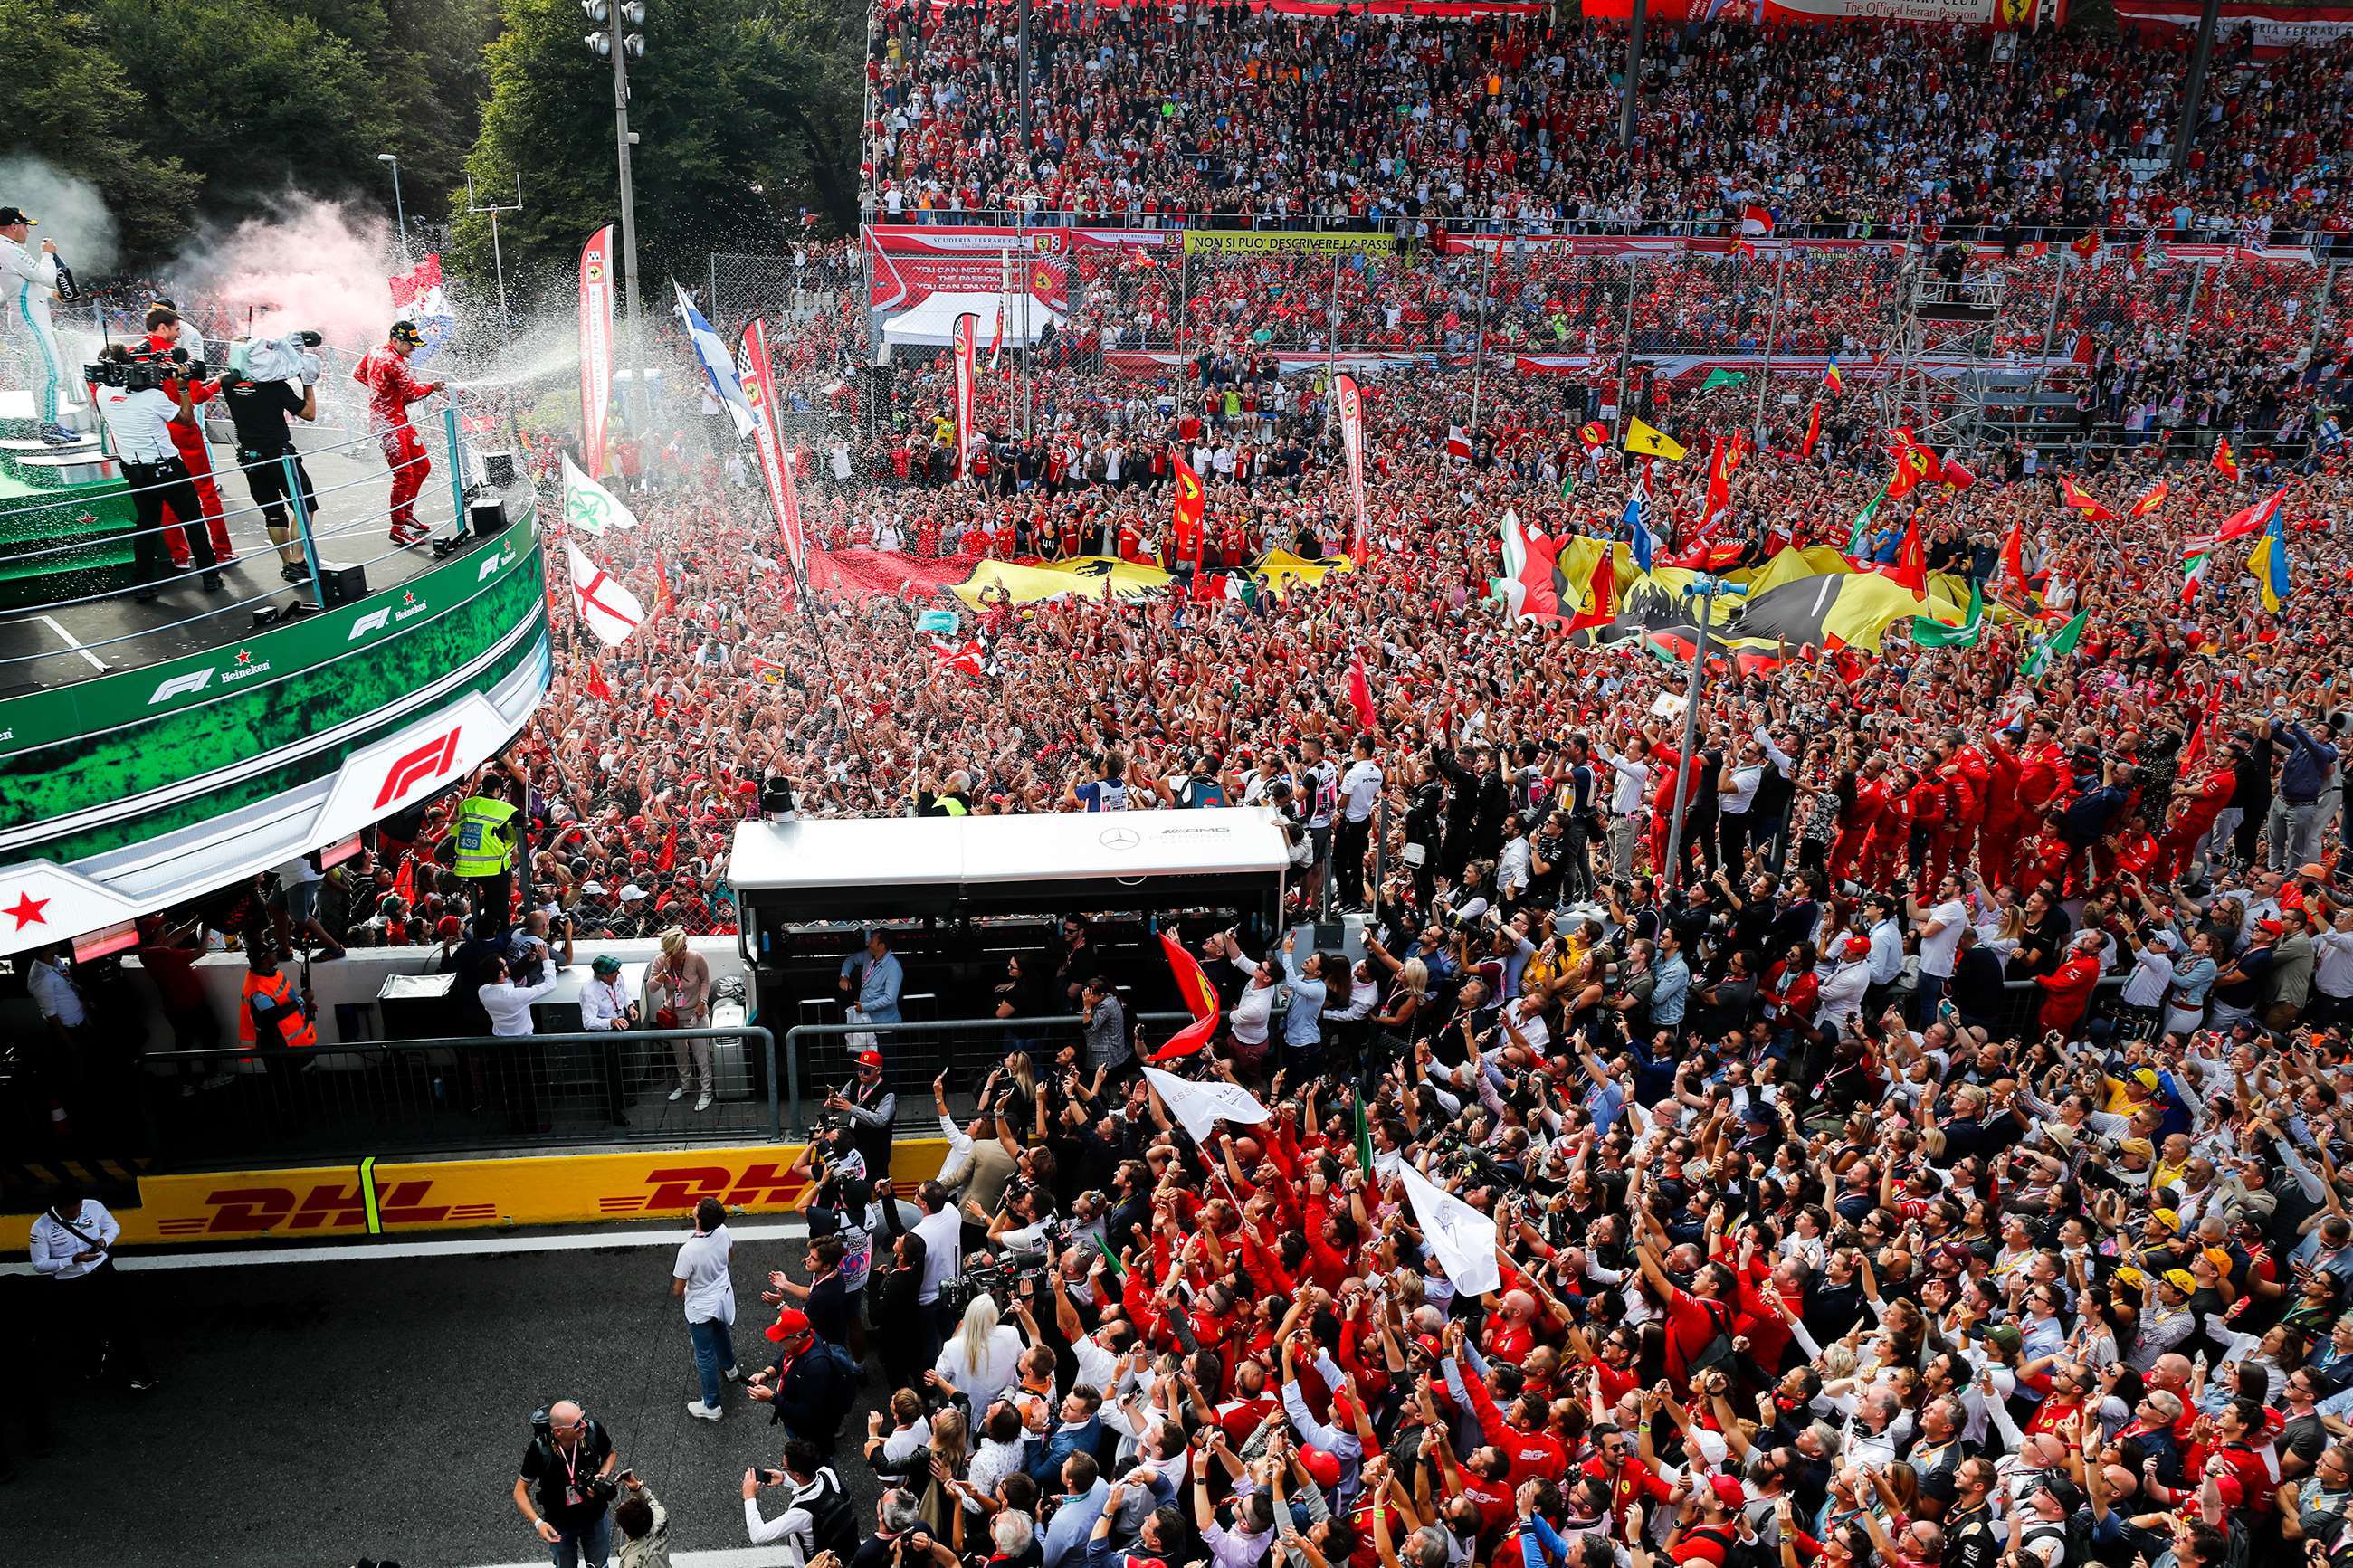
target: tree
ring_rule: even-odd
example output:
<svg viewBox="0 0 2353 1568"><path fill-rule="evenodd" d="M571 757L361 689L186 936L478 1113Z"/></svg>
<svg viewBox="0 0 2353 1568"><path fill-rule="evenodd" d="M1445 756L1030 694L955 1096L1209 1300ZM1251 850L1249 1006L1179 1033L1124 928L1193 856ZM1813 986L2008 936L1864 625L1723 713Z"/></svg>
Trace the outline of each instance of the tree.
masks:
<svg viewBox="0 0 2353 1568"><path fill-rule="evenodd" d="M356 48L305 16L280 14L254 0L93 0L108 47L132 89L143 100L143 140L156 154L176 156L204 178L207 213L227 217L267 211L271 201L288 190L324 195L375 192L384 182L375 154L393 147L396 125L384 89Z"/></svg>
<svg viewBox="0 0 2353 1568"><path fill-rule="evenodd" d="M818 208L845 227L857 220L855 146L862 76L863 13L835 0L648 0L648 57L630 67L633 166L644 302L660 311L659 279L700 276L705 253L715 248L775 249L801 205ZM491 95L468 168L484 190L509 190L519 172L525 190L525 212L501 221L509 276L565 278L588 233L618 218L610 68L581 45L587 23L574 0L504 0L504 27L489 50ZM460 218L453 246L460 270L486 279L491 262L488 222Z"/></svg>
<svg viewBox="0 0 2353 1568"><path fill-rule="evenodd" d="M117 219L125 257L139 263L166 256L185 232L202 179L174 156L152 153L141 140L145 108L120 65L107 55L103 33L89 16L25 0L0 0L0 58L9 62L10 115L3 151L28 153L98 187Z"/></svg>

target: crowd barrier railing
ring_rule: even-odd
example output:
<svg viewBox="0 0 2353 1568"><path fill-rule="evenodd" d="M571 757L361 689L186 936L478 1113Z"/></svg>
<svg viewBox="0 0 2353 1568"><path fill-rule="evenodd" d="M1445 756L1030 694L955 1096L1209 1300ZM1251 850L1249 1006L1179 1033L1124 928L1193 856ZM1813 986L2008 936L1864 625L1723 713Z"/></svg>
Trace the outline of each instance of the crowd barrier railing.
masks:
<svg viewBox="0 0 2353 1568"><path fill-rule="evenodd" d="M796 1025L777 1035L765 1025L373 1042L295 1050L155 1051L142 1058L148 1152L164 1168L316 1163L386 1155L688 1142L799 1143L828 1121L827 1096L851 1082L854 1052L880 1050L901 1133L936 1127L933 1084L941 1078L952 1118L970 1116L978 1089L1011 1051L1026 1051L1039 1081L1059 1078L1058 1055L1067 1047L1084 1053L1085 1024L1077 1016ZM1989 1030L1994 1038L2032 1039L2043 991L2030 979L2005 982L2003 1013ZM681 1056L700 1073L698 1042L707 1042L713 1104L697 1112L695 1091L668 1098L681 1079ZM1133 1015L1125 1027L1142 1027L1147 1052L1190 1020L1181 1013ZM2106 1016L2119 1001L2125 977L2110 975L2096 987L2091 1016Z"/></svg>

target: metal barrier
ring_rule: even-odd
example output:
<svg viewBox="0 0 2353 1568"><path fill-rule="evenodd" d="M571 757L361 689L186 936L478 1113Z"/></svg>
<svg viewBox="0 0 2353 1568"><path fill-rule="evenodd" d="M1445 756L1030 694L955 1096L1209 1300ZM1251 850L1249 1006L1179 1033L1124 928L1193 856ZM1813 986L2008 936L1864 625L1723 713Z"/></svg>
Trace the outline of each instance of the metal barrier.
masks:
<svg viewBox="0 0 2353 1568"><path fill-rule="evenodd" d="M1060 1015L1008 1018L965 1019L890 1025L857 1024L797 1025L784 1031L784 1128L797 1139L807 1135L803 1101L850 1078L850 1054L870 1037L884 1058L886 1086L902 1098L896 1121L901 1127L930 1125L935 1121L931 1088L943 1072L948 1076L952 1108L969 1108L972 1089L1013 1050L1028 1051L1041 1080L1052 1075L1054 1056L1065 1046L1082 1046L1084 1024L1077 1016ZM1130 1015L1128 1027L1144 1026L1149 1040L1166 1037L1191 1020L1179 1012ZM849 1037L860 1037L854 1048Z"/></svg>
<svg viewBox="0 0 2353 1568"><path fill-rule="evenodd" d="M775 1037L765 1026L723 1028L615 1031L383 1042L258 1052L235 1048L149 1053L142 1057L150 1150L170 1165L288 1163L455 1150L501 1151L589 1143L782 1141ZM667 1087L680 1082L677 1051L709 1040L714 1102L700 1112L693 1093L666 1099Z"/></svg>

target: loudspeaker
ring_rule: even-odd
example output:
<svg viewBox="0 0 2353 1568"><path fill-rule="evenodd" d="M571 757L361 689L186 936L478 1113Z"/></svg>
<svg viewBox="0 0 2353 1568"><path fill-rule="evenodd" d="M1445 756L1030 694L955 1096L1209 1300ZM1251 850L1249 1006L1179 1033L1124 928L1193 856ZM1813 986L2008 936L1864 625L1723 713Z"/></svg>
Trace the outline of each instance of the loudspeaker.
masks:
<svg viewBox="0 0 2353 1568"><path fill-rule="evenodd" d="M347 567L322 566L320 572L323 604L330 606L353 603L365 596L369 591L364 566L355 565Z"/></svg>
<svg viewBox="0 0 2353 1568"><path fill-rule="evenodd" d="M513 452L482 452L481 457L487 483L502 489L512 484L516 481L517 468Z"/></svg>
<svg viewBox="0 0 2353 1568"><path fill-rule="evenodd" d="M509 526L510 520L502 500L495 497L472 500L468 508L470 531L476 538L486 539L493 537Z"/></svg>

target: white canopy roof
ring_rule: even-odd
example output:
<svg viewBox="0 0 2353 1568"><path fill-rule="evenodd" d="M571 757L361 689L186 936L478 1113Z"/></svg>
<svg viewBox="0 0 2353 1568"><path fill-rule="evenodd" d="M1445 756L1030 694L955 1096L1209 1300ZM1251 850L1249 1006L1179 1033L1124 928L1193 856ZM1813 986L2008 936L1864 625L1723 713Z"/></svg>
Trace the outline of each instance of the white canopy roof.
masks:
<svg viewBox="0 0 2353 1568"><path fill-rule="evenodd" d="M1115 879L1123 883L1155 878L1260 874L1279 879L1289 868L1285 838L1266 807L1198 810L840 820L799 818L780 824L749 821L737 826L728 880L742 894L754 898L764 889L878 889L895 885L937 889Z"/></svg>
<svg viewBox="0 0 2353 1568"><path fill-rule="evenodd" d="M1061 315L1033 297L1028 303L1026 315L1019 298L1008 301L996 292L934 292L913 307L885 319L882 334L887 344L912 346L946 346L952 342L956 317L967 314L976 316L976 347L984 355L996 335L997 315L1002 306L1006 316L1003 336L1007 347L1019 347L1029 337L1043 333L1050 326L1059 332L1063 325Z"/></svg>

